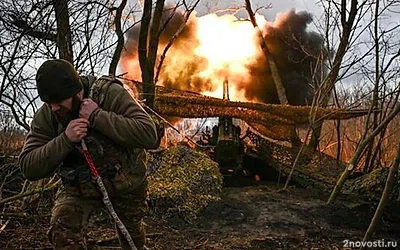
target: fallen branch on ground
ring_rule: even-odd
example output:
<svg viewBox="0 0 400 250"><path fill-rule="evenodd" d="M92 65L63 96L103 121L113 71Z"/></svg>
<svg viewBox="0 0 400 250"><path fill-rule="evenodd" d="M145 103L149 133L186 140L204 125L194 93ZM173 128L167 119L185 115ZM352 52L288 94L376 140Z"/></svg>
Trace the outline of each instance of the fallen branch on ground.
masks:
<svg viewBox="0 0 400 250"><path fill-rule="evenodd" d="M118 237L116 236L111 236L113 237L109 237L101 239L89 239L88 242L90 244L103 244L108 243L114 241L118 241ZM154 238L159 237L165 234L161 233L153 233L151 234L146 234L146 238Z"/></svg>
<svg viewBox="0 0 400 250"><path fill-rule="evenodd" d="M12 213L2 213L0 214L0 218L20 218L25 219L38 217L42 218L43 217L49 217L52 215L50 214L43 214L35 215L37 214L32 215L27 213L22 212L18 213L14 213L10 212Z"/></svg>
<svg viewBox="0 0 400 250"><path fill-rule="evenodd" d="M58 180L57 182L50 184L49 184L46 186L45 187L32 190L22 193L16 194L18 195L13 196L0 200L0 205L2 205L12 201L18 200L24 197L30 196L35 194L47 191L52 190L58 187L61 182L61 180Z"/></svg>
<svg viewBox="0 0 400 250"><path fill-rule="evenodd" d="M10 220L8 220L1 226L0 231L0 235L1 233L4 229L5 229L8 224Z"/></svg>

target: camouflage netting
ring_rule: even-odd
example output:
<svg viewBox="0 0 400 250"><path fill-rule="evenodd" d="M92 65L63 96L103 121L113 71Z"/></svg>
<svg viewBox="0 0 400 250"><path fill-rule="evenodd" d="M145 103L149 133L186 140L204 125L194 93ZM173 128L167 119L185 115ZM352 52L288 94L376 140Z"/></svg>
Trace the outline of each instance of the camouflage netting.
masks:
<svg viewBox="0 0 400 250"><path fill-rule="evenodd" d="M186 220L194 219L210 202L219 199L223 181L217 163L213 161L205 154L193 150L185 146L180 145L157 153L150 153L148 165L149 177L150 205L150 211L158 215L165 217L178 216Z"/></svg>
<svg viewBox="0 0 400 250"><path fill-rule="evenodd" d="M378 200L381 198L386 182L389 171L389 168L379 168L366 175L364 175L355 179L348 180L345 185L344 189L344 193L350 194L354 194L358 196L363 197L374 200ZM400 191L400 185L399 181L395 181L394 187L391 194L390 199L393 200L397 199ZM397 176L400 176L400 170Z"/></svg>
<svg viewBox="0 0 400 250"><path fill-rule="evenodd" d="M166 88L161 86L156 86L156 97L154 103L154 110L162 116L189 118L217 117L224 116L238 118L246 122L254 129L265 136L272 138L272 139L285 141L291 139L291 132L294 125L309 123L309 118L312 107L308 106L300 106L239 102L234 102L206 96L197 93ZM316 120L342 119L349 119L367 114L367 110L351 110L337 109L319 108L315 113ZM140 89L142 85L139 84L134 87Z"/></svg>
<svg viewBox="0 0 400 250"><path fill-rule="evenodd" d="M312 187L330 193L333 189L338 179L346 167L346 163L338 162L333 158L323 153L308 147L305 147L302 153L292 176L292 181L303 187ZM291 148L268 140L253 132L251 142L258 144L253 146L253 151L268 162L269 166L281 172L283 177L287 178L292 168L293 164L300 147ZM343 189L343 193L354 195L358 197L377 201L381 198L390 168L381 168L375 170L368 174L352 179L347 180ZM400 181L397 179L394 186L390 199L394 200L399 197L400 187ZM400 169L397 175L400 176Z"/></svg>
<svg viewBox="0 0 400 250"><path fill-rule="evenodd" d="M341 163L338 164L335 159L323 153L306 146L303 150L292 175L291 180L296 184L306 188L315 188L322 191L329 192L333 189L337 179L339 177L345 166ZM277 172L281 172L283 178L287 178L291 170L296 157L300 148L299 147L293 148L278 144L261 137L259 135L252 133L252 142L258 144L253 147L254 152L267 161L270 167L274 168Z"/></svg>

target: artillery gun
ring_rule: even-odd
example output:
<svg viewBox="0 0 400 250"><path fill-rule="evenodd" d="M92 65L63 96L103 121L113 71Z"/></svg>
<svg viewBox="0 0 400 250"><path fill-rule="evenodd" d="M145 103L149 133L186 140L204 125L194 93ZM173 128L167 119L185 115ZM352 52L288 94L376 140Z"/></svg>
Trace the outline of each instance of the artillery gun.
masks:
<svg viewBox="0 0 400 250"><path fill-rule="evenodd" d="M208 126L202 135L201 141L203 145L211 146L211 150L210 155L219 165L220 170L223 175L240 175L244 173L243 168L243 158L245 154L245 145L243 141L240 137L241 133L241 128L233 123L233 117L221 116L218 119L218 124L213 127L211 132ZM229 100L229 83L225 79L223 87L223 100Z"/></svg>

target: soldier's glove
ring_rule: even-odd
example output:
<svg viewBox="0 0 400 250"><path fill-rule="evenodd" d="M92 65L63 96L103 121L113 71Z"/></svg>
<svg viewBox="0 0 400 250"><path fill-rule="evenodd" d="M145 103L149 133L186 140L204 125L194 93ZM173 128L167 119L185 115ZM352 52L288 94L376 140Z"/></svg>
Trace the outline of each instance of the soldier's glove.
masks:
<svg viewBox="0 0 400 250"><path fill-rule="evenodd" d="M156 128L156 130L158 138L158 142L157 143L159 147L161 140L165 133L165 122L161 119L154 115L150 115L151 118L155 124Z"/></svg>

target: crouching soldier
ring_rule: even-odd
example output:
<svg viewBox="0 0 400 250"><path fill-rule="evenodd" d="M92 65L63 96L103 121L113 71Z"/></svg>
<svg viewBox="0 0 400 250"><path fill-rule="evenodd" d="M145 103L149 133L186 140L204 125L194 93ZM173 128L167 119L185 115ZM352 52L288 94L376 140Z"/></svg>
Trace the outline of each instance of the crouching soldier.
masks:
<svg viewBox="0 0 400 250"><path fill-rule="evenodd" d="M107 87L100 86L95 90L96 97L89 98L89 93L99 81L107 82L107 79L79 76L73 65L64 60L57 59L44 62L37 71L36 82L39 95L44 104L35 114L22 151L19 158L19 165L24 176L33 181L47 177L57 172L63 183L57 193L52 213L51 224L48 234L54 249L86 249L85 232L89 217L95 209L103 207L102 195L92 178L90 170L80 147L80 142L84 138L90 153L108 191L114 209L132 237L134 243L138 249L144 249L145 239L143 219L147 206L147 185L144 149L157 148L158 140L155 125L151 118L120 84L107 84ZM118 235L122 249L130 249L129 245L117 226ZM102 101L95 100L100 96ZM109 81L119 82L114 79Z"/></svg>

